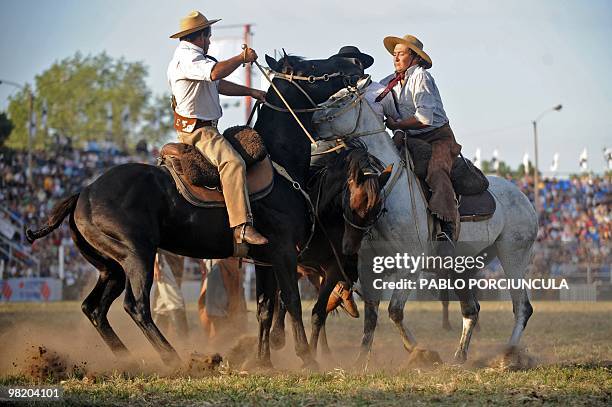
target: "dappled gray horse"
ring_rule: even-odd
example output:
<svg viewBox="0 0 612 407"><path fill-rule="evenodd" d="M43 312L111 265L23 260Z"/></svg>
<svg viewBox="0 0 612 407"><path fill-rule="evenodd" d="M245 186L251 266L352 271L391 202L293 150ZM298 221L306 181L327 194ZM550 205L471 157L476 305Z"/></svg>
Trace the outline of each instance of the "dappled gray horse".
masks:
<svg viewBox="0 0 612 407"><path fill-rule="evenodd" d="M383 275L372 272L371 254L378 256L393 256L397 253L407 253L415 256L432 254L426 201L418 180L411 168L410 155L398 152L385 129L382 117L375 113L364 97L368 85L368 81L362 81L355 89L342 89L325 103L327 109L317 112L313 117L319 138L329 140L359 137L367 146L369 151L387 164L395 164L392 176L386 188L386 214L376 224L370 241L365 240L360 253L359 277L365 305L364 332L358 361L364 362L371 350L382 292L374 288L373 281ZM538 226L536 213L528 199L514 184L502 178L489 176L489 190L495 199L496 211L492 217L483 221L462 223L459 238L460 245L464 248L462 255L476 256L486 254L486 263L498 257L508 279L522 279L525 275L530 260ZM459 298L463 317L463 328L458 349L455 353L455 360L460 363L466 360L471 336L479 314L479 304L471 290L455 290ZM394 289L388 308L390 318L398 329L405 348L411 352L418 343L404 319L404 307L410 292L406 289ZM510 347L518 345L523 331L533 311L525 289L510 290L515 318L515 323L509 342ZM396 280L417 278L421 270L391 269L385 276Z"/></svg>

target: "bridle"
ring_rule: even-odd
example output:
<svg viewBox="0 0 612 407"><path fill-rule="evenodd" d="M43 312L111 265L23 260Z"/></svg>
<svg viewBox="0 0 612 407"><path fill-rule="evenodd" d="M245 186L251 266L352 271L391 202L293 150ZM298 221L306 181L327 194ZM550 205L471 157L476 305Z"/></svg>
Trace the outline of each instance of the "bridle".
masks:
<svg viewBox="0 0 612 407"><path fill-rule="evenodd" d="M320 76L316 76L312 75L308 76L294 75L293 73L287 74L270 69L274 79L278 78L287 81L297 88L306 98L312 106L311 108L291 108L292 111L298 113L310 113L322 110L327 109L326 101L319 104L317 104L303 88L298 82L306 82L310 84L320 81L327 82L331 79L338 77L342 77L345 88L351 87L350 80L346 78L351 78L355 75L347 75L341 72L336 72L329 74L324 74ZM277 106L267 101L262 104L276 111L289 113L290 109Z"/></svg>
<svg viewBox="0 0 612 407"><path fill-rule="evenodd" d="M387 210L385 204L386 199L380 199L379 209L374 217L364 225L357 225L349 200L350 197L348 181L344 186L342 197L343 219L347 225L366 234L371 230ZM379 176L384 166L381 167L381 162L375 157L368 153L368 158L373 168L369 171L362 172L364 176L371 176L369 175ZM384 191L381 187L380 191L384 196Z"/></svg>

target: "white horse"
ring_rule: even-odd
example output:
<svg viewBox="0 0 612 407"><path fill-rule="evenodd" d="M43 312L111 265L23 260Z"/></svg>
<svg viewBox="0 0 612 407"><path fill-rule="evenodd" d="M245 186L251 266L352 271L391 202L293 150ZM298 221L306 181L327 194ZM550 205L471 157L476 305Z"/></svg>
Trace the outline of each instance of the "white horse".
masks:
<svg viewBox="0 0 612 407"><path fill-rule="evenodd" d="M371 242L366 240L360 252L359 280L365 305L364 332L358 361L363 363L370 354L378 315L378 309L382 292L374 287L374 280L382 276L373 272L371 262L372 257L366 258L365 252L374 253L378 256L394 256L397 252L416 256L433 252L428 225L427 205L418 180L411 168L411 158L399 152L387 133L381 115L376 113L369 104L368 81L363 81L352 91L344 89L325 102L326 109L315 113L313 119L319 138L326 140L360 138L367 146L370 152L387 164L394 163L393 173L387 187L386 205L387 213L376 223ZM522 279L525 275L531 257L538 226L537 217L533 207L526 196L512 183L502 178L491 176L489 189L496 202L496 210L491 218L477 222L463 222L460 229L459 245L469 249L460 254L473 256L487 254L487 263L497 257L501 263L506 277L510 279ZM463 327L460 342L455 355L455 362L463 363L466 359L473 328L477 321L480 306L471 290L455 290L460 302L463 319ZM410 352L418 344L404 319L404 307L409 294L408 289L394 289L388 310L390 318L398 329L404 346ZM525 289L511 290L515 323L508 345L516 347L533 310ZM390 274L398 281L402 279L415 279L420 272L403 268L392 270Z"/></svg>

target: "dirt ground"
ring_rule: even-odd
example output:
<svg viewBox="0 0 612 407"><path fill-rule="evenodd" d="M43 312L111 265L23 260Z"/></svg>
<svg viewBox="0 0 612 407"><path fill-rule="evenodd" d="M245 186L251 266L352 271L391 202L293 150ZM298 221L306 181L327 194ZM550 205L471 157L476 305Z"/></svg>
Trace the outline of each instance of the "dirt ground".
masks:
<svg viewBox="0 0 612 407"><path fill-rule="evenodd" d="M110 323L133 354L130 360L117 360L82 313L78 302L66 302L42 304L0 304L0 385L60 384L64 389L68 403L121 404L125 402L146 405L164 403L181 405L184 401L197 402L252 404L306 404L310 405L347 404L400 404L405 400L450 403L470 401L487 404L500 402L606 404L612 402L612 303L576 303L534 302L534 314L523 337L521 354L514 356L522 368L517 372L508 368L508 358L500 357L513 326L510 302L481 302L481 330L473 336L468 363L462 366L453 365L452 359L460 334L461 315L457 303L451 303L451 331L442 330L440 302L412 302L407 304L405 318L423 348L437 351L442 362L426 368L409 362L411 356L403 348L397 331L387 317L386 304L381 305L373 352L366 370L353 364L359 348L363 319L351 319L343 313L329 317L328 336L333 355L329 356L318 355L319 371L303 371L300 359L295 356L288 320L286 348L272 353L273 369L260 370L241 362L254 354L257 330L254 303L249 304L249 328L245 331L231 332L213 343L206 340L199 326L195 306L187 308L191 334L186 342L170 337L185 362L185 367L178 371L165 367L144 336L123 310L119 299L109 313ZM304 321L309 334L311 301L304 301ZM196 387L184 389L190 383Z"/></svg>

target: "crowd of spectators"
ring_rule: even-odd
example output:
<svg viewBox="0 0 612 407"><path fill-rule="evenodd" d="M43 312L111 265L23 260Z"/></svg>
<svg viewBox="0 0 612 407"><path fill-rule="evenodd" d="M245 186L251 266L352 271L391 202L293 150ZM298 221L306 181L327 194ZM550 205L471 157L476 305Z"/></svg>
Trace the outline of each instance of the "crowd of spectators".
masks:
<svg viewBox="0 0 612 407"><path fill-rule="evenodd" d="M2 224L0 246L0 269L3 278L37 276L59 276L59 249L64 247L64 279L68 286L76 285L83 280L88 280L95 271L82 257L70 238L70 232L66 222L44 239L39 239L31 245L24 240L23 227L39 227L44 224L48 213L58 201L78 191L110 167L129 162L154 162L153 154L126 155L109 145L100 145L91 142L86 149L73 149L68 145L54 151L35 152L32 156L32 183L28 182L27 174L28 158L26 153L5 149L0 151L0 224ZM6 252L10 250L12 255L10 261Z"/></svg>
<svg viewBox="0 0 612 407"><path fill-rule="evenodd" d="M0 270L4 278L20 276L58 276L58 250L64 246L65 281L72 285L95 271L81 256L72 243L66 222L47 238L38 240L31 246L26 242L21 241L23 225L30 226L41 225L52 207L61 199L79 190L112 166L128 162L153 162L157 152L128 155L113 149L91 145L84 149L75 149L64 145L61 150L50 152L37 152L33 154L32 171L32 184L28 183L26 174L27 158L26 153L9 150L0 151L0 223L13 225L15 234L9 238L13 241L13 252L16 258L7 263L6 254L0 251ZM580 265L585 263L604 265L598 270L609 275L610 251L612 236L612 223L611 219L612 197L610 176L597 176L585 175L566 179L543 179L540 184L541 214L536 254L533 264L535 274L564 275L580 272ZM533 201L533 183L527 178L511 180ZM39 266L32 262L28 254L39 261ZM5 226L0 231L6 239L7 230Z"/></svg>

